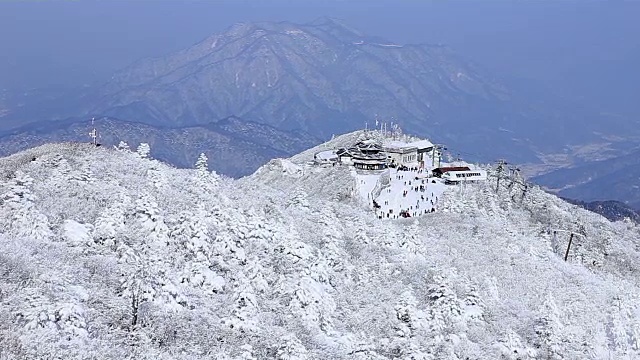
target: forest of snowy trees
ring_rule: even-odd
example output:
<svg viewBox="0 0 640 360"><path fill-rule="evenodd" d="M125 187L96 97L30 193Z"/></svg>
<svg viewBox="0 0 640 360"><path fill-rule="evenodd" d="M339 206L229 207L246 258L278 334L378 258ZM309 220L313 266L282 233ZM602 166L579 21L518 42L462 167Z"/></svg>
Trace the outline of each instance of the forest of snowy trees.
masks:
<svg viewBox="0 0 640 360"><path fill-rule="evenodd" d="M524 194L506 180L497 190L494 183L450 187L439 212L417 219L379 220L348 195L349 174L339 167L297 172L294 177L282 169L288 160L273 161L253 175L237 181L209 172L205 154L193 160L194 169L176 169L150 158L146 143L132 150L124 142L114 150L81 144L50 144L0 159L0 359L531 359L640 359L639 227L630 221L612 223L533 187ZM563 258L569 236L559 230L579 232L566 262Z"/></svg>

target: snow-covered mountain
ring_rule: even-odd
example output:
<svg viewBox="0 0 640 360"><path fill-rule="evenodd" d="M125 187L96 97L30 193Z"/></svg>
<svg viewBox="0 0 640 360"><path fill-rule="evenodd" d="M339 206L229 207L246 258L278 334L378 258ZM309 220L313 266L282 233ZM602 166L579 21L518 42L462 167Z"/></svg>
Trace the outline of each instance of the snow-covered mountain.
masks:
<svg viewBox="0 0 640 360"><path fill-rule="evenodd" d="M207 171L204 156L193 170L174 168L135 152L80 144L48 144L0 159L0 358L213 359L632 359L640 356L639 260L638 243L640 228L631 222L611 222L534 187L525 188L510 178L444 188L435 212L408 219L378 219L358 194L353 169L345 166L315 166L307 161L319 150L353 142L362 134L348 134L290 159L275 159L248 177L236 181ZM566 263L563 259L571 231L574 235Z"/></svg>
<svg viewBox="0 0 640 360"><path fill-rule="evenodd" d="M585 201L597 201L616 200L624 203L636 210L640 210L640 151L636 150L628 154L609 159L593 161L587 161L568 168L564 168L533 178L534 181L548 188L552 191L556 191L560 196L578 199Z"/></svg>
<svg viewBox="0 0 640 360"><path fill-rule="evenodd" d="M298 129L327 140L334 133L362 129L367 122L372 127L376 117L385 121L399 123L408 132L431 137L439 143L445 143L457 152L473 153L473 157L487 161L509 154L509 161L541 164L555 168L575 163L585 150L598 146L598 154L614 156L640 135L637 125L628 119L606 118L582 105L554 97L547 91L488 72L441 44L401 44L359 32L336 19L322 18L309 23L273 22L239 23L190 47L158 58L144 59L114 74L109 81L81 102L86 114L101 114L124 119L171 127L209 123L232 115L285 130Z"/></svg>
<svg viewBox="0 0 640 360"><path fill-rule="evenodd" d="M604 216L611 221L615 221L622 220L626 218L640 223L640 215L639 211L622 202L613 200L605 201L596 201L586 202L572 199L562 198L569 202L580 206L588 210L595 212Z"/></svg>
<svg viewBox="0 0 640 360"><path fill-rule="evenodd" d="M191 167L200 153L206 153L210 160L212 169L227 176L238 177L250 174L273 158L290 156L321 141L310 135L300 132L285 132L266 125L231 117L210 124L169 128L111 118L96 118L94 125L85 118L54 122L44 122L33 124L5 133L0 132L0 157L46 143L69 141L74 142L91 140L88 135L93 125L97 129L99 142L106 146L114 146L123 141L135 148L141 143L150 143L152 157L179 167Z"/></svg>

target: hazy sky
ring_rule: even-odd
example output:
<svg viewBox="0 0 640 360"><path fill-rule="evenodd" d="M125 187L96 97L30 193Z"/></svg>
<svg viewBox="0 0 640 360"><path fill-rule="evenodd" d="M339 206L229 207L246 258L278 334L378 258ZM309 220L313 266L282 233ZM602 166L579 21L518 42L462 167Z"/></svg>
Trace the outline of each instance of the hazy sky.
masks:
<svg viewBox="0 0 640 360"><path fill-rule="evenodd" d="M71 1L5 1L0 1L0 88L87 84L106 78L113 72L143 57L159 56L188 46L239 21L269 20L307 22L324 15L340 18L350 25L372 35L378 35L400 43L444 43L465 56L497 73L534 80L547 87L579 97L602 97L604 102L633 108L640 81L640 3L620 1L515 1L427 1L396 0L342 1L338 0L206 1L99 1L93 0Z"/></svg>

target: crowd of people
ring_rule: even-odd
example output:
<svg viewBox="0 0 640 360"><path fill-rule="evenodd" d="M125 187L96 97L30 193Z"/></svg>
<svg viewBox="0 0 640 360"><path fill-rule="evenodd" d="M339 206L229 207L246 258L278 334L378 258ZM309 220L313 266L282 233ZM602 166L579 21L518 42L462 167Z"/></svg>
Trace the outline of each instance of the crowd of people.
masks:
<svg viewBox="0 0 640 360"><path fill-rule="evenodd" d="M438 201L438 197L434 193L429 191L429 183L434 183L437 181L426 178L417 176L423 174L424 170L416 168L406 168L407 170L399 168L395 176L395 181L390 177L391 186L384 191L390 195L383 197L380 203L374 200L373 203L376 216L380 219L392 219L414 217L425 214L435 212ZM418 193L420 197L416 197L416 202L406 206L407 201L401 201L405 205L398 208L394 208L394 204L384 198L391 198L392 189L397 192L398 186L396 185L400 185L403 198L411 198L413 194ZM409 175L410 180L405 180L405 175ZM405 174L402 172L412 172L415 174Z"/></svg>

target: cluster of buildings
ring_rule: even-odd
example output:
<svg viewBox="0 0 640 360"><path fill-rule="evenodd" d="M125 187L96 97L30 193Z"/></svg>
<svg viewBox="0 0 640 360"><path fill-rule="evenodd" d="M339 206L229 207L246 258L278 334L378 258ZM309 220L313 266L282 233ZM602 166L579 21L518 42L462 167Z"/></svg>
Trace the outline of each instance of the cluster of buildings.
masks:
<svg viewBox="0 0 640 360"><path fill-rule="evenodd" d="M327 164L336 163L352 165L357 169L364 170L380 170L390 167L416 167L423 168L426 162L431 162L436 155L434 145L427 140L423 140L412 142L405 142L394 140L387 140L382 143L373 139L361 141L348 148L341 148L335 151L330 150L317 153L314 158L315 162L321 164Z"/></svg>
<svg viewBox="0 0 640 360"><path fill-rule="evenodd" d="M486 180L486 170L472 170L468 167L440 167L440 153L438 148L428 140L423 140L407 142L391 139L378 140L374 139L360 141L349 147L335 150L327 150L319 152L314 155L314 163L322 165L334 165L339 164L350 165L359 170L368 171L383 170L390 167L402 170L413 169L432 169L431 174L436 177L440 177L447 184L482 180Z"/></svg>

